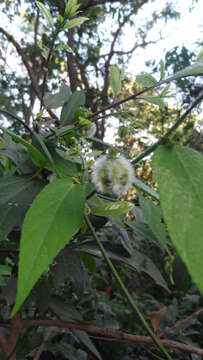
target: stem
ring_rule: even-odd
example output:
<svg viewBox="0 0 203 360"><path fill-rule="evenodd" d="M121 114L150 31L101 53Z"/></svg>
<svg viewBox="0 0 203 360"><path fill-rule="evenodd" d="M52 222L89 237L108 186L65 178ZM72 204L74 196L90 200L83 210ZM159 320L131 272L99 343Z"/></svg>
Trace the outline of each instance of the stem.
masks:
<svg viewBox="0 0 203 360"><path fill-rule="evenodd" d="M43 103L44 94L45 94L46 83L48 75L49 68L49 64L52 54L54 47L55 42L58 35L60 31L60 28L58 28L53 34L52 40L49 51L44 68L45 68L44 76L42 86L42 91L40 101L40 109L42 109Z"/></svg>
<svg viewBox="0 0 203 360"><path fill-rule="evenodd" d="M0 109L0 113L2 113L6 115L8 115L18 121L31 133L32 133L32 129L22 120L24 119L22 119L16 115L6 110L2 109Z"/></svg>
<svg viewBox="0 0 203 360"><path fill-rule="evenodd" d="M184 121L193 109L195 107L203 100L203 93L202 91L196 100L193 103L177 121L165 134L165 135L161 137L158 141L147 149L136 158L132 161L132 164L136 164L137 163L145 157L151 153L156 149L158 145L162 144Z"/></svg>
<svg viewBox="0 0 203 360"><path fill-rule="evenodd" d="M100 240L96 233L94 228L87 215L85 213L85 219L88 226L100 250L103 255L106 262L118 283L124 294L127 299L143 325L147 332L150 336L161 352L165 355L166 359L171 360L173 359L170 356L167 351L153 332L145 320L143 316L132 297L125 286L118 273L112 262L108 256L103 245Z"/></svg>
<svg viewBox="0 0 203 360"><path fill-rule="evenodd" d="M112 108L115 108L117 106L121 105L121 104L126 102L130 100L136 99L136 97L137 97L150 90L151 90L157 86L155 85L152 86L147 88L145 88L138 92L132 95L117 102L113 102L113 103L94 113L89 116L88 115L88 119L92 119L93 117L98 116L98 115L103 113Z"/></svg>

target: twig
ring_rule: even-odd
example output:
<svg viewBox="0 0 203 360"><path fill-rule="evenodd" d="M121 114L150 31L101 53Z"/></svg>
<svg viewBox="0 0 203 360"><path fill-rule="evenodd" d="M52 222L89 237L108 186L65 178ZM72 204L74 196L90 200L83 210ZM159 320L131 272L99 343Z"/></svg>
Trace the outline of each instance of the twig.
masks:
<svg viewBox="0 0 203 360"><path fill-rule="evenodd" d="M52 54L54 47L55 42L59 32L59 29L57 29L53 35L52 33L52 41L50 46L49 51L44 67L45 71L44 70L44 75L42 85L42 90L40 98L40 108L42 108L43 104L43 100L45 92L47 77L48 77L49 65Z"/></svg>
<svg viewBox="0 0 203 360"><path fill-rule="evenodd" d="M153 85L153 86L146 88L145 88L134 94L117 102L113 102L112 104L108 105L100 110L97 111L89 116L88 115L88 119L91 119L98 115L103 113L110 109L120 105L128 101L135 99L140 95L141 95L146 92L153 89L156 85Z"/></svg>
<svg viewBox="0 0 203 360"><path fill-rule="evenodd" d="M189 316L184 319L179 321L175 324L172 326L168 328L167 328L160 333L158 335L159 339L160 338L164 336L169 332L179 327L180 327L189 321L193 318L198 316L202 311L203 313L203 308L200 308L200 309L196 311Z"/></svg>
<svg viewBox="0 0 203 360"><path fill-rule="evenodd" d="M43 351L47 341L48 341L49 336L50 336L54 329L54 327L50 327L43 341L38 350L36 355L35 356L33 360L39 360L41 355Z"/></svg>

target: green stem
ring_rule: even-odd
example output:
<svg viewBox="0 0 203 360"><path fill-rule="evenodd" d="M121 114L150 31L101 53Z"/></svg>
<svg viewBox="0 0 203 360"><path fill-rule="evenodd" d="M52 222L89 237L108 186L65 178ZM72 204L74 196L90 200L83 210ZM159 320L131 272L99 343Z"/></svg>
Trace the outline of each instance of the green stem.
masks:
<svg viewBox="0 0 203 360"><path fill-rule="evenodd" d="M145 328L147 332L159 349L165 356L167 360L172 360L172 359L166 350L157 337L151 329L145 320L143 316L132 297L125 286L118 273L112 262L108 256L102 243L96 233L94 228L87 215L85 213L85 219L88 226L100 250L103 255L106 262L118 283L123 292L125 296L128 300L133 309L139 318L141 322Z"/></svg>
<svg viewBox="0 0 203 360"><path fill-rule="evenodd" d="M158 145L162 144L178 127L182 124L193 109L194 108L203 100L203 92L201 92L197 99L193 102L193 103L178 120L165 134L165 135L161 137L158 141L147 149L136 158L132 161L132 164L136 164L137 163L145 157L151 153L156 149Z"/></svg>

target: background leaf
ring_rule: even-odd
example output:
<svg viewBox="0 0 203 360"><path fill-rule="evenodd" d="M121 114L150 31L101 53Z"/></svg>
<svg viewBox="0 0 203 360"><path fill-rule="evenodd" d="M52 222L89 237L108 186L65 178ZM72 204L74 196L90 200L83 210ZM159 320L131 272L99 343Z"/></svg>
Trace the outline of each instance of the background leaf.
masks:
<svg viewBox="0 0 203 360"><path fill-rule="evenodd" d="M159 109L164 109L164 101L158 96L152 96L148 95L150 96L143 96L139 98L155 105L157 105L161 108Z"/></svg>
<svg viewBox="0 0 203 360"><path fill-rule="evenodd" d="M70 97L71 93L69 86L62 84L60 88L58 93L54 94L45 94L44 99L44 103L46 108L52 108L56 109L61 106L66 102L67 102L69 97Z"/></svg>
<svg viewBox="0 0 203 360"><path fill-rule="evenodd" d="M145 87L148 87L156 85L157 83L156 79L151 75L149 74L141 74L136 76L136 82Z"/></svg>
<svg viewBox="0 0 203 360"><path fill-rule="evenodd" d="M110 85L112 89L114 96L116 96L120 93L121 87L121 75L119 67L116 65L110 67Z"/></svg>
<svg viewBox="0 0 203 360"><path fill-rule="evenodd" d="M203 292L203 269L202 264L203 242L203 228L202 224L203 214L203 188L202 184L203 174L203 157L195 151L189 148L178 146L171 147L163 146L159 146L155 153L153 160L153 167L158 185L162 210L168 229L171 239L184 263L185 263L192 278L199 288L200 291Z"/></svg>
<svg viewBox="0 0 203 360"><path fill-rule="evenodd" d="M18 289L18 294L16 303L12 312L12 316L16 313L41 275L47 268L62 248L70 241L72 237L78 230L82 221L84 208L85 192L82 186L77 184L75 185L66 179L60 179L46 186L40 194L36 198L26 215L23 227L20 248L19 270Z"/></svg>
<svg viewBox="0 0 203 360"><path fill-rule="evenodd" d="M85 104L85 95L83 91L76 91L69 97L68 101L64 104L61 113L60 120L64 126L72 123L74 118L75 114L79 107Z"/></svg>
<svg viewBox="0 0 203 360"><path fill-rule="evenodd" d="M7 134L12 137L15 141L20 143L26 147L37 161L38 161L41 166L43 167L46 161L45 157L43 155L38 149L28 142L23 139L19 136L7 129L0 126L0 129Z"/></svg>
<svg viewBox="0 0 203 360"><path fill-rule="evenodd" d="M166 233L165 226L162 222L162 212L160 206L157 206L152 202L140 195L139 197L139 201L143 212L143 214L147 223L151 229L158 241L160 246L165 249L166 243Z"/></svg>
<svg viewBox="0 0 203 360"><path fill-rule="evenodd" d="M63 26L63 30L72 28L78 26L82 24L86 21L89 20L87 17L78 17L74 19L72 19L66 23L64 27Z"/></svg>
<svg viewBox="0 0 203 360"><path fill-rule="evenodd" d="M101 241L109 257L113 260L127 264L139 272L143 272L149 275L156 283L158 285L162 287L169 292L170 292L166 283L158 268L156 266L151 259L144 254L135 250L131 256L129 254L121 244L110 243L109 241ZM96 241L87 241L80 245L80 250L97 257L103 258L103 256L97 245Z"/></svg>
<svg viewBox="0 0 203 360"><path fill-rule="evenodd" d="M148 185L147 185L139 179L135 177L133 181L133 185L140 190L141 190L147 194L151 196L157 200L159 200L159 194L152 188Z"/></svg>
<svg viewBox="0 0 203 360"><path fill-rule="evenodd" d="M46 185L45 181L37 179L38 180L31 180L26 177L10 176L12 177L4 177L0 179L0 240L4 239L12 229L15 226L22 224L25 213L35 197L42 189Z"/></svg>

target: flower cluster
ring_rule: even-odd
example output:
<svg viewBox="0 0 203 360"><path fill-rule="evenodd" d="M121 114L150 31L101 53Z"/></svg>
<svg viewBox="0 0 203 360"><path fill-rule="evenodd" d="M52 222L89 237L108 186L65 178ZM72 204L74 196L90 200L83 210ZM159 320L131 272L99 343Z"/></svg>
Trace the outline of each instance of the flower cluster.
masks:
<svg viewBox="0 0 203 360"><path fill-rule="evenodd" d="M134 180L134 171L133 167L127 159L122 156L118 158L111 159L106 156L102 156L97 159L92 168L92 181L95 187L99 192L104 193L112 193L119 197L131 187Z"/></svg>

